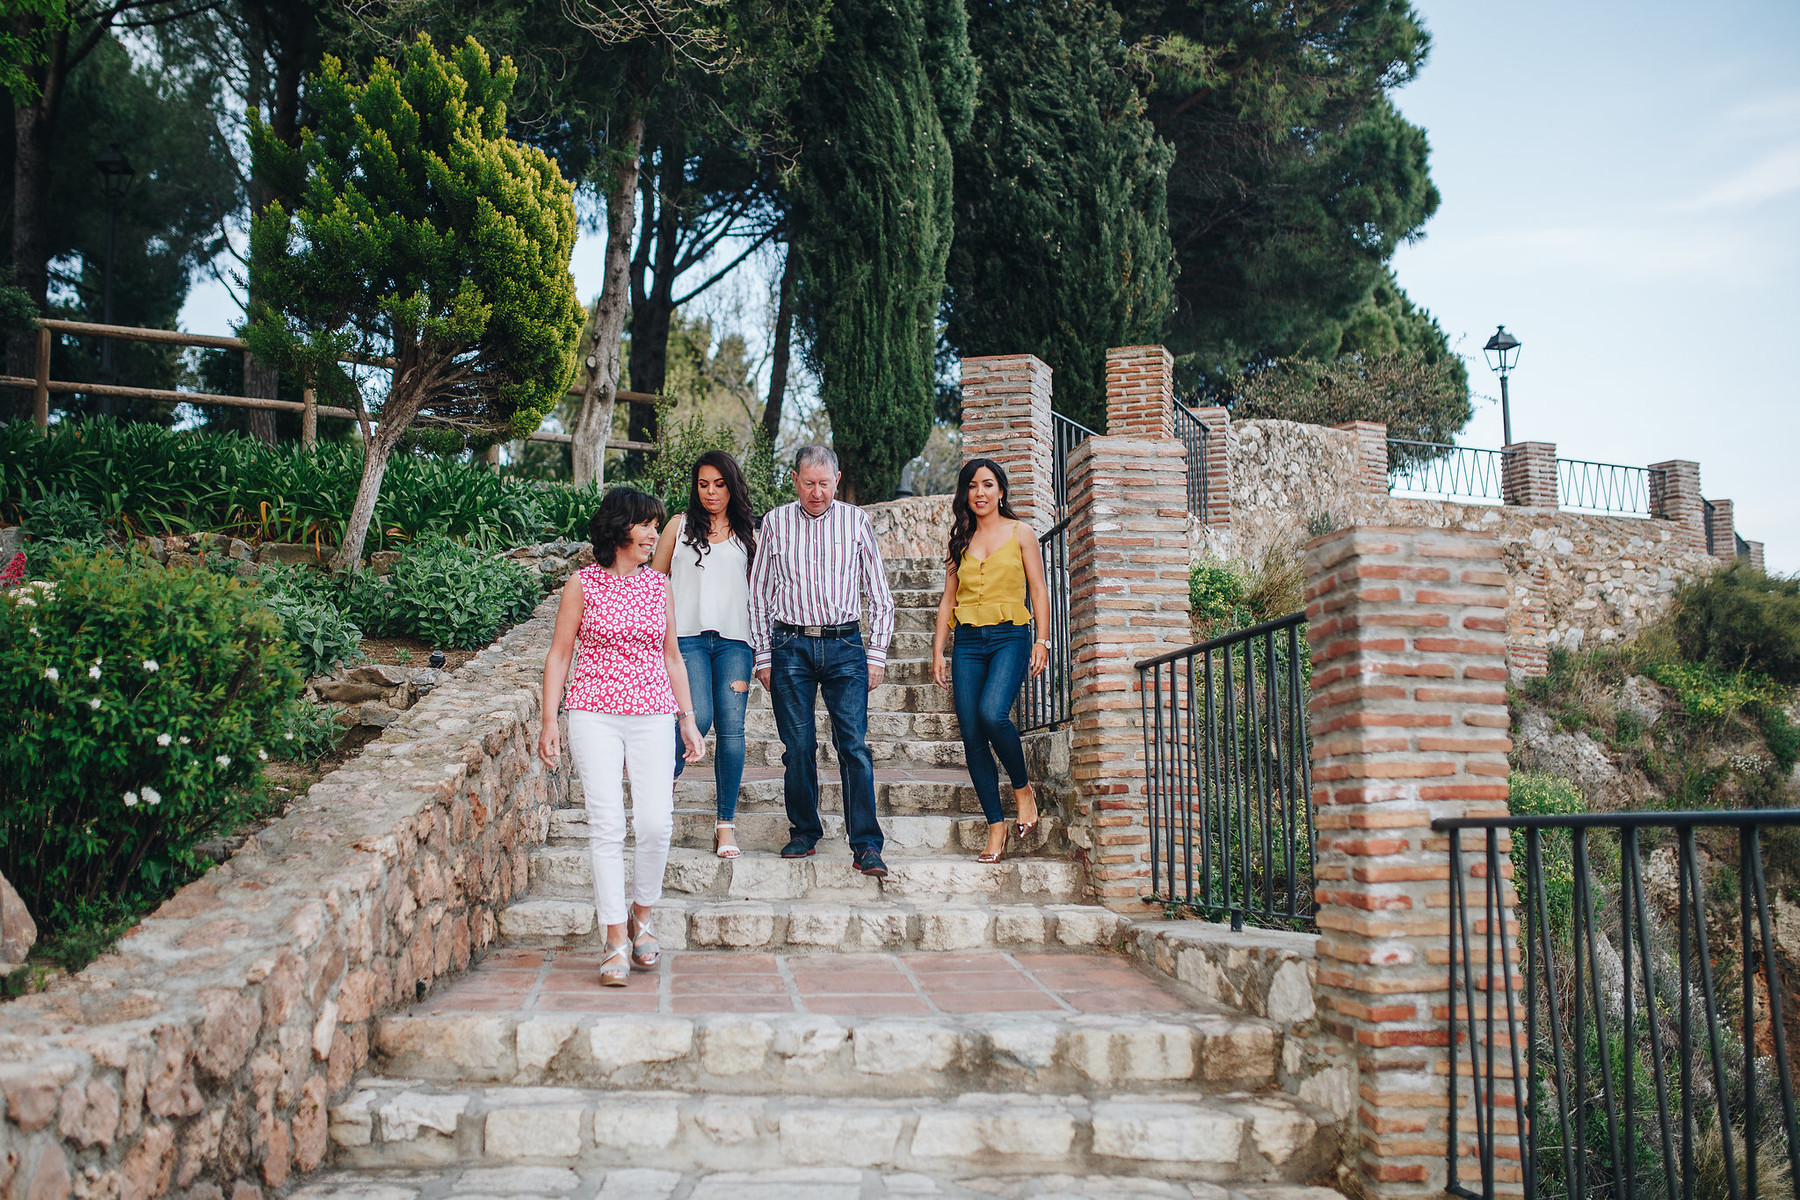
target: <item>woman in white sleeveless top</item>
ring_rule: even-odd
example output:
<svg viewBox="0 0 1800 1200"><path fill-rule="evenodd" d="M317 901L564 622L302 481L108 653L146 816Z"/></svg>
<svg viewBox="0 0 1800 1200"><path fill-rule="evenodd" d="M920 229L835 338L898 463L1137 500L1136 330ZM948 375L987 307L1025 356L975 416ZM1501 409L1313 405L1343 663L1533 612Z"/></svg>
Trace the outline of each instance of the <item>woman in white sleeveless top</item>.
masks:
<svg viewBox="0 0 1800 1200"><path fill-rule="evenodd" d="M735 458L721 449L701 454L691 475L687 511L668 520L651 564L671 577L678 641L691 683L697 723L703 737L716 724L715 762L716 822L714 850L722 858L738 857L733 825L745 761L744 726L753 660L749 631L748 573L757 548L747 483Z"/></svg>

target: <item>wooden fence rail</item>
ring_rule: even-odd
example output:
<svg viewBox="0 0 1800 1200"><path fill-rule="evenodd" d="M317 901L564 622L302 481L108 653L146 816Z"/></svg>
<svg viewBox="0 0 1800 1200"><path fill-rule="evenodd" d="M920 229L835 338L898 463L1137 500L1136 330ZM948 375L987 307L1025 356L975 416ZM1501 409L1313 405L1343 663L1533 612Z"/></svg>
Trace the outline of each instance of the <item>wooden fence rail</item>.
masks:
<svg viewBox="0 0 1800 1200"><path fill-rule="evenodd" d="M17 388L34 392L34 421L41 430L48 425L49 396L53 393L102 396L295 412L302 413L302 445L312 445L316 416L356 420L355 410L317 404L311 388L304 391L304 402L50 379L50 364L53 335L59 334L242 351L248 347L241 338L46 318L38 321L34 379L0 374L0 388ZM392 368L396 360L382 356L348 355L338 361L382 368ZM655 444L629 440L608 440L608 449L655 451ZM570 434L536 431L527 440L559 444L572 443ZM620 390L616 398L629 402L651 403L659 398L652 394ZM582 394L578 389L569 391L570 397Z"/></svg>

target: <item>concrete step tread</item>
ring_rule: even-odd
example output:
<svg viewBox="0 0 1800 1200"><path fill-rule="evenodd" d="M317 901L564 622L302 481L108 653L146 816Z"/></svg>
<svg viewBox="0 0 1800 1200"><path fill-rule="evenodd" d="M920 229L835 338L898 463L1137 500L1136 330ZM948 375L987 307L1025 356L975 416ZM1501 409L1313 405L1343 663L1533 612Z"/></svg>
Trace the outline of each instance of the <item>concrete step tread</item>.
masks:
<svg viewBox="0 0 1800 1200"><path fill-rule="evenodd" d="M977 813L893 813L878 804L889 855L941 854L977 854L986 848L989 823ZM742 851L778 852L789 841L790 827L783 805L759 799L747 805L741 802L734 821L734 837ZM716 807L709 800L701 804L676 803L674 845L711 852L717 824ZM584 809L554 809L551 814L548 845L586 847L589 827ZM1059 819L1044 815L1023 848L1024 853L1065 853L1066 843ZM820 815L828 841L840 841L844 836L844 818L829 812ZM1016 836L1008 845L1011 854L1022 850Z"/></svg>
<svg viewBox="0 0 1800 1200"><path fill-rule="evenodd" d="M824 1167L685 1172L651 1168L629 1169L460 1165L442 1168L378 1170L329 1170L312 1175L288 1200L447 1200L474 1195L519 1194L566 1200L673 1200L678 1196L694 1200L917 1200L918 1196L947 1200L995 1200L992 1187L966 1187L961 1172L903 1172ZM1197 1181L1168 1181L1129 1176L1050 1174L1009 1178L1004 1196L1014 1200L1343 1200L1336 1190L1299 1185L1222 1185Z"/></svg>
<svg viewBox="0 0 1800 1200"><path fill-rule="evenodd" d="M1337 1134L1323 1112L1276 1091L1175 1096L1129 1092L1034 1097L990 1093L862 1099L800 1095L705 1096L663 1091L631 1091L552 1087L444 1087L416 1080L364 1078L347 1099L332 1108L330 1125L339 1163L350 1166L444 1165L448 1163L638 1166L747 1170L779 1166L934 1169L989 1175L1029 1172L1133 1173L1245 1184L1311 1179L1326 1166Z"/></svg>

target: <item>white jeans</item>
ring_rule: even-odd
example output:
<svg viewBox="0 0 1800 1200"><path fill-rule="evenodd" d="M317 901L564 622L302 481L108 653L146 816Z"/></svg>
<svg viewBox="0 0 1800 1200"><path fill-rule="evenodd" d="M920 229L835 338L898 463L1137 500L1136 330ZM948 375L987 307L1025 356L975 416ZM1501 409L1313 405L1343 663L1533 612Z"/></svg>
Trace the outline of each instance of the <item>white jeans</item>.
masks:
<svg viewBox="0 0 1800 1200"><path fill-rule="evenodd" d="M623 782L628 774L632 787L632 830L634 837L633 898L638 905L651 906L659 899L672 836L673 780L676 729L674 715L622 715L569 711L569 749L584 789L596 908L601 927L627 922L624 869L625 811Z"/></svg>

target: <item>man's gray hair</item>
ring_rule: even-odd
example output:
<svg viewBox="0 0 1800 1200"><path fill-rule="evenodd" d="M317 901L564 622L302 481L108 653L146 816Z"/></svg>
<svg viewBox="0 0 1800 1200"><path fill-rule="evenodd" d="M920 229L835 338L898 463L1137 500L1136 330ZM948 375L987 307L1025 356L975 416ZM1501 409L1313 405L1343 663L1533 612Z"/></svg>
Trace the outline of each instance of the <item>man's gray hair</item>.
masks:
<svg viewBox="0 0 1800 1200"><path fill-rule="evenodd" d="M838 457L831 448L822 444L809 444L800 448L796 455L794 469L796 474L807 467L814 465L825 465L834 475L840 471Z"/></svg>

